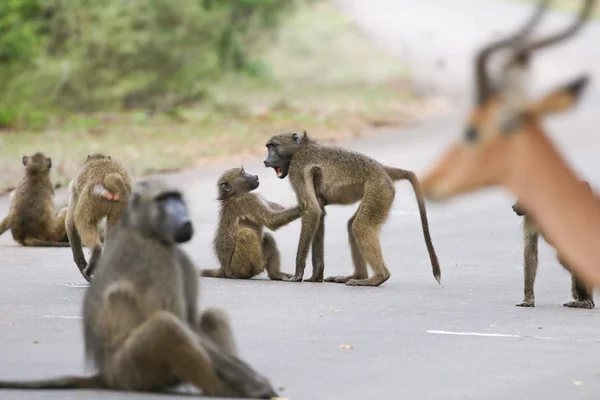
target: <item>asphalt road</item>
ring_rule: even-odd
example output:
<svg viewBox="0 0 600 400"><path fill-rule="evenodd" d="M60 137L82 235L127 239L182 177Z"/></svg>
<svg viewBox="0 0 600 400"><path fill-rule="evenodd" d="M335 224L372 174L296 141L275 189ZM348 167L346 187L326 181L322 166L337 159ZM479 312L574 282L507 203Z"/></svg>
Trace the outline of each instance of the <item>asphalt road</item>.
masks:
<svg viewBox="0 0 600 400"><path fill-rule="evenodd" d="M511 212L512 196L503 190L490 190L443 205L428 205L432 237L441 262L442 286L433 279L423 239L416 204L408 183L399 183L392 216L382 230L382 248L392 275L390 280L378 288L361 288L332 284L269 282L263 277L251 281L201 280L201 305L222 306L230 313L243 357L272 380L284 396L294 400L407 398L412 399L597 399L600 392L598 310L577 310L561 307L570 297L570 278L554 259L553 252L545 243L541 245L535 309L514 307L522 298L522 250L520 220ZM71 258L70 249L23 249L14 243L9 234L0 237L0 379L32 378L85 372L79 315L85 285ZM492 1L472 0L373 1L341 0L337 1L366 30L392 51L404 45L413 56L409 61L426 69L436 50L465 68L476 42L465 39L476 35L480 40L501 25L509 26L523 19L524 8ZM447 142L460 133L471 77L457 66L438 71L434 82L439 89L456 96L456 107L445 114L406 130L385 132L376 137L344 143L345 147L362 151L388 164L423 172ZM596 167L600 141L597 136L599 93L594 83L577 112L548 121L554 137L580 173L600 188L600 175ZM202 268L216 266L210 243L216 223L215 179L230 163L174 176L183 186L193 209L196 237L184 246ZM600 66L597 46L600 28L596 23L571 45L546 54L536 66L546 69L540 83L557 84L586 69L597 76ZM329 207L326 225L326 275L348 274L352 269L345 224L357 206ZM272 170L264 169L261 159L242 160L246 169L261 175L260 193L287 206L296 201L287 181L278 180ZM99 392L33 392L1 391L0 399L135 398L166 398L170 397ZM296 221L276 232L284 269L292 272L300 224ZM429 36L408 41L407 34L420 38L418 20L431 21L423 23ZM0 199L0 211L7 211L8 198ZM567 21L562 16L553 15L549 23Z"/></svg>

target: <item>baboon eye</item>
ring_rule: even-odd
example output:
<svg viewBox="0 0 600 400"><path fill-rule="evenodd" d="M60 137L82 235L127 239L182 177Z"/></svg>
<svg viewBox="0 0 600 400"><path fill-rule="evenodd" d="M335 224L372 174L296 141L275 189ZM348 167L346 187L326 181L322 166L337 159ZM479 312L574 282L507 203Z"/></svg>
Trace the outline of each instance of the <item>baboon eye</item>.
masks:
<svg viewBox="0 0 600 400"><path fill-rule="evenodd" d="M465 132L464 137L466 142L472 142L476 141L479 137L479 133L476 127L468 127Z"/></svg>

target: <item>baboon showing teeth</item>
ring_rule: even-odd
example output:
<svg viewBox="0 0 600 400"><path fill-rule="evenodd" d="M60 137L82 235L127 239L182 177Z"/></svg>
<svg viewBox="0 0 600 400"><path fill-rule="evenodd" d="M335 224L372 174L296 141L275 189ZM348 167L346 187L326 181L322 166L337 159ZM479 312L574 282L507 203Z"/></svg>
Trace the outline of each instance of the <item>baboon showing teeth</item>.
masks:
<svg viewBox="0 0 600 400"><path fill-rule="evenodd" d="M25 174L13 193L11 204L8 216L0 222L0 235L10 229L14 240L24 246L51 247L68 247L69 244L65 228L65 218L67 210L63 207L57 215L55 207L55 192L49 176L52 165L51 158L40 152L31 155L22 157L22 163L25 167Z"/></svg>
<svg viewBox="0 0 600 400"><path fill-rule="evenodd" d="M225 172L218 180L218 199L221 204L218 227L213 242L213 246L220 263L220 268L201 270L201 275L207 277L249 279L261 273L266 269L270 280L281 280L292 276L280 271L280 254L274 237L269 233L263 232L264 226L274 231L300 217L302 209L298 206L286 209L280 205L263 199L253 192L259 185L258 176L246 173L243 168L234 168Z"/></svg>
<svg viewBox="0 0 600 400"><path fill-rule="evenodd" d="M323 251L324 221L323 208L325 204L349 205L361 201L357 211L348 222L348 233L354 268L354 274L347 276L328 277L325 281L357 286L379 286L390 278L390 274L383 259L379 237L380 228L387 219L395 197L394 180L409 180L414 190L420 214L423 232L435 279L439 282L441 275L439 264L430 236L424 201L419 182L413 172L385 166L368 156L340 148L322 145L309 138L305 130L303 137L293 132L273 136L266 143L268 153L264 165L274 169L280 180L288 176L303 210L301 231L296 258L296 269L291 281L302 281L309 248L312 244L313 275L307 281L323 281L324 257ZM368 278L367 263L373 268L374 276Z"/></svg>
<svg viewBox="0 0 600 400"><path fill-rule="evenodd" d="M198 277L196 268L179 245L190 240L193 235L193 228L185 201L180 191L158 180L137 182L120 222L107 242L95 276L85 294L83 305L83 326L86 358L91 361L97 372L91 377L67 377L30 381L0 381L0 388L49 389L107 389L129 391L157 392L172 388L181 383L190 383L208 396L258 398L267 398L278 396L267 379L254 370L239 358L228 318L222 310L213 308L198 314Z"/></svg>
<svg viewBox="0 0 600 400"><path fill-rule="evenodd" d="M126 206L129 195L131 191L132 181L131 175L121 163L107 155L99 154L87 155L86 160L69 185L70 194L65 224L74 260L84 278L90 283L98 261L102 252L102 240L99 230L99 224L103 218L106 218L104 233L104 239L110 238L110 230L118 224L122 211ZM82 244L91 249L91 256L88 264L83 253Z"/></svg>
<svg viewBox="0 0 600 400"><path fill-rule="evenodd" d="M520 307L535 307L534 285L536 277L538 264L538 242L540 234L548 244L552 245L540 230L531 216L526 211L517 199L512 208L517 215L523 217L524 265L524 301L516 305ZM564 260L557 253L557 259L562 266L571 273L571 279L572 281L571 290L574 300L563 304L564 307L591 309L595 307L593 296L593 286L587 284L577 276ZM588 182L584 181L581 183L592 192L591 187Z"/></svg>

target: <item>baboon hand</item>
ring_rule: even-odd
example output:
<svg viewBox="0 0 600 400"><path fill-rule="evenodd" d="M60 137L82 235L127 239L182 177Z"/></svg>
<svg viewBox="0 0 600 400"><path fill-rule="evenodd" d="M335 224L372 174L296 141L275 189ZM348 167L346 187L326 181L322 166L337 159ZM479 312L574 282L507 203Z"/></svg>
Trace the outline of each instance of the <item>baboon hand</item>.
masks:
<svg viewBox="0 0 600 400"><path fill-rule="evenodd" d="M302 275L300 275L296 274L296 275L290 277L286 277L283 279L284 281L293 282L301 282L303 278Z"/></svg>

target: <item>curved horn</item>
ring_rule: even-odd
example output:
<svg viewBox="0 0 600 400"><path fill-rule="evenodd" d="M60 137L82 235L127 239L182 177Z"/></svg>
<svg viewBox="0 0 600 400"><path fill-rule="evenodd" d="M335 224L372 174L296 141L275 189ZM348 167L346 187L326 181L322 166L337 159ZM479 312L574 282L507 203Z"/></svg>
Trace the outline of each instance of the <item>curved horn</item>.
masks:
<svg viewBox="0 0 600 400"><path fill-rule="evenodd" d="M519 49L515 56L515 59L522 59L527 58L528 54L532 52L557 43L571 37L579 31L584 24L589 18L596 2L595 0L584 0L582 8L577 19L572 24L562 31L544 39L539 39L538 41L530 42Z"/></svg>
<svg viewBox="0 0 600 400"><path fill-rule="evenodd" d="M491 91L489 78L486 69L486 64L487 60L492 53L502 48L510 45L521 39L531 31L539 22L548 4L549 0L541 0L531 16L519 30L515 33L506 38L490 43L479 51L476 57L475 73L476 75L476 100L478 104L482 104L489 96Z"/></svg>

